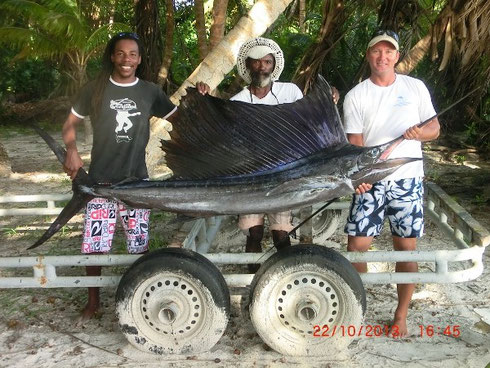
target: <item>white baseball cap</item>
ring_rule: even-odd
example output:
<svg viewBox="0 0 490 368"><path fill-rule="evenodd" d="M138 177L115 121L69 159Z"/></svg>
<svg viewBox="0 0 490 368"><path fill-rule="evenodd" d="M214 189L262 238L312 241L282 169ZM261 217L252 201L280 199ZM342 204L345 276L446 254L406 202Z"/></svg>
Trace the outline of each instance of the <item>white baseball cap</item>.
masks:
<svg viewBox="0 0 490 368"><path fill-rule="evenodd" d="M393 31L389 30L380 30L375 33L373 38L372 38L368 44L368 49L373 46L379 42L384 41L391 43L394 46L397 51L399 51L399 44L398 42L399 38L397 34Z"/></svg>

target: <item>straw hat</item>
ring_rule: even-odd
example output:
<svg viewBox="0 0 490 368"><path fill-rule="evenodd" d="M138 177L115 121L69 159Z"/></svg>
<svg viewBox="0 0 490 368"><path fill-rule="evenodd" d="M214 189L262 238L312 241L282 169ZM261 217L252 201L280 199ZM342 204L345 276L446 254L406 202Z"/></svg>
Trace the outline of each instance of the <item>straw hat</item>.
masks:
<svg viewBox="0 0 490 368"><path fill-rule="evenodd" d="M276 42L270 39L259 37L246 41L240 48L237 57L237 67L239 75L249 84L251 83L251 78L250 73L246 66L246 58L259 59L269 54L273 55L275 59L275 67L271 74L271 80L274 81L278 79L284 68L284 56L282 50Z"/></svg>

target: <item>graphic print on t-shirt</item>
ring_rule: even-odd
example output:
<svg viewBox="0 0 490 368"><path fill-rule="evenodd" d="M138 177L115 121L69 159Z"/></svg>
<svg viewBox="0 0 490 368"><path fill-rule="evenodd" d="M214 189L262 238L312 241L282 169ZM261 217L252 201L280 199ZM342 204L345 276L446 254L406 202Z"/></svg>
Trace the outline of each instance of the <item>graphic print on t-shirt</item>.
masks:
<svg viewBox="0 0 490 368"><path fill-rule="evenodd" d="M128 98L124 98L117 100L110 100L110 108L116 111L116 119L117 125L115 129L117 143L124 142L128 142L132 140L132 139L128 133L128 131L132 128L133 124L129 118L129 117L139 115L142 113L138 112L131 113L130 110L136 110L137 106L135 102Z"/></svg>
<svg viewBox="0 0 490 368"><path fill-rule="evenodd" d="M410 103L404 96L400 95L399 97L398 95L396 102L394 106L396 107L400 107L405 106L410 104Z"/></svg>

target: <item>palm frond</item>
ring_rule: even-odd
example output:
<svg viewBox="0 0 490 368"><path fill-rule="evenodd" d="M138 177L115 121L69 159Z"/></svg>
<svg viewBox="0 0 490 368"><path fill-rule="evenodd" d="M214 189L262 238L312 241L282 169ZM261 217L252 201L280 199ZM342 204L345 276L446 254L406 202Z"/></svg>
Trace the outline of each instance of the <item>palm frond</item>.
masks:
<svg viewBox="0 0 490 368"><path fill-rule="evenodd" d="M40 22L46 16L49 11L49 9L38 3L33 1L25 0L5 0L0 3L0 9L4 11L8 11L14 15L19 16L26 17L36 22Z"/></svg>
<svg viewBox="0 0 490 368"><path fill-rule="evenodd" d="M86 41L85 48L86 53L90 53L106 44L111 36L119 32L131 31L131 28L127 24L121 23L116 22L111 24L104 25L100 27L90 35L88 37Z"/></svg>
<svg viewBox="0 0 490 368"><path fill-rule="evenodd" d="M67 49L64 43L57 39L36 30L18 27L4 27L0 29L0 44L12 46L16 49L22 50L14 57L13 61L26 58L32 56L52 58L62 55Z"/></svg>

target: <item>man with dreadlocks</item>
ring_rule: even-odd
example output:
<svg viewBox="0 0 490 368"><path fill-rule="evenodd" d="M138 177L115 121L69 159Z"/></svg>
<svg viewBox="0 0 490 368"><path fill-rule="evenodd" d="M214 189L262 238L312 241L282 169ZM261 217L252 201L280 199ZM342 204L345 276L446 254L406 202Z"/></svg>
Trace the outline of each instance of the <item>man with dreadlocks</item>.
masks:
<svg viewBox="0 0 490 368"><path fill-rule="evenodd" d="M81 90L63 126L62 133L67 152L64 164L65 171L73 180L83 164L76 145L76 126L85 116L90 116L94 134L89 174L94 181L101 184L111 184L120 182L126 179L148 179L148 174L145 159L145 151L149 138L149 117L154 116L166 118L173 114L177 109L158 85L139 79L143 49L137 33L122 32L115 35L107 44L102 61L102 69L96 80L88 83ZM101 198L95 198L87 204L82 246L82 254L107 253L111 250L118 212L126 235L128 253L138 254L147 252L149 237L149 219L150 211L146 209L133 209L115 201ZM99 288L90 286L87 303L78 322L83 322L91 318L99 308ZM87 266L87 276L97 276L101 274L101 266Z"/></svg>

